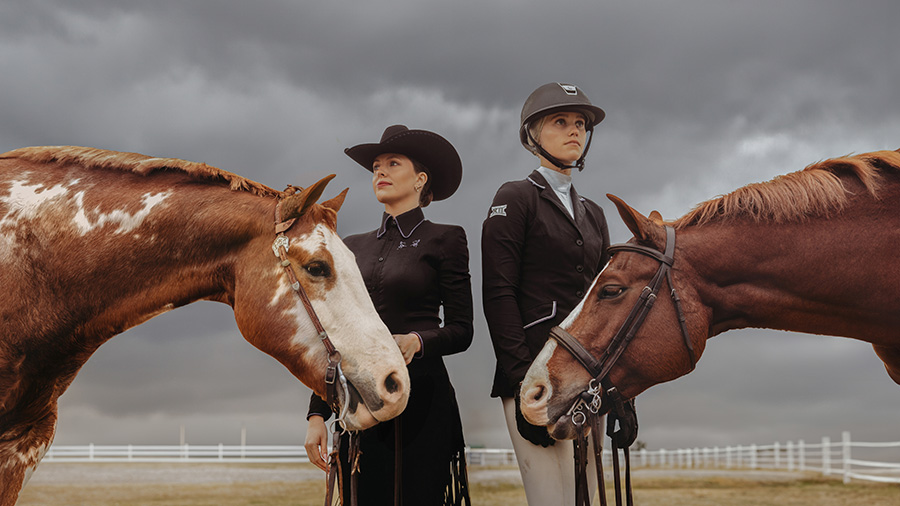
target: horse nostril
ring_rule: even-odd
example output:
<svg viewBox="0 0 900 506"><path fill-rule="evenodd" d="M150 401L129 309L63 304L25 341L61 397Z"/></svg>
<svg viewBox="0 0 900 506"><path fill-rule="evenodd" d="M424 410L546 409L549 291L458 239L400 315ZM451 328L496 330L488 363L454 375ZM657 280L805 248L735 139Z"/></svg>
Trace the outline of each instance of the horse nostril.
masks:
<svg viewBox="0 0 900 506"><path fill-rule="evenodd" d="M533 386L526 391L524 395L523 401L529 404L533 405L541 402L547 390L544 385L540 385Z"/></svg>
<svg viewBox="0 0 900 506"><path fill-rule="evenodd" d="M400 384L395 377L396 373L390 373L385 380L384 384L385 388L388 393L393 393L397 392L400 388Z"/></svg>

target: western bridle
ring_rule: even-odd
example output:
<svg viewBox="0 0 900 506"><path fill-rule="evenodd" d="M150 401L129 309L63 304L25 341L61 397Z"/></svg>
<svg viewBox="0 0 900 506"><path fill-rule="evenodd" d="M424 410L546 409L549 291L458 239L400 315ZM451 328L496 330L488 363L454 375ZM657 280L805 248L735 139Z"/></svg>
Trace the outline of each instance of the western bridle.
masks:
<svg viewBox="0 0 900 506"><path fill-rule="evenodd" d="M342 357L330 339L315 311L305 290L299 281L287 255L290 243L289 238L284 234L296 223L296 217L283 221L281 213L281 201L275 205L275 231L276 237L272 247L274 253L280 260L293 290L299 297L328 354L328 362L325 375L326 391L326 401L337 417L335 423L340 424L341 430L333 429L333 444L329 457L325 506L331 506L333 499L334 484L340 471L339 458L340 439L343 434L349 434L349 452L351 464L351 492L350 505L357 506L357 484L359 457L359 440L357 431L349 431L343 426L349 405L349 386L341 367ZM338 388L344 393L343 402L340 401Z"/></svg>
<svg viewBox="0 0 900 506"><path fill-rule="evenodd" d="M696 356L687 328L681 301L674 286L671 273L674 262L675 230L670 226L665 226L666 236L665 252L661 252L653 248L631 243L611 245L607 250L612 254L619 252L634 252L656 259L660 264L656 273L642 291L640 297L598 361L571 333L557 326L550 330L550 336L571 353L593 377L586 388L577 398L567 413L571 418L578 434L575 443L576 479L576 506L589 505L590 497L587 491L586 469L587 463L587 444L585 425L590 425L593 439L601 506L606 506L602 467L602 437L599 433L599 418L608 413L607 434L611 437L617 506L622 505L618 453L618 449L623 449L626 467L626 499L629 506L633 503L631 489L629 448L637 437L637 418L633 400L626 400L608 378L610 371L633 339L656 301L663 279L668 282L682 335L691 363L691 371L696 365Z"/></svg>

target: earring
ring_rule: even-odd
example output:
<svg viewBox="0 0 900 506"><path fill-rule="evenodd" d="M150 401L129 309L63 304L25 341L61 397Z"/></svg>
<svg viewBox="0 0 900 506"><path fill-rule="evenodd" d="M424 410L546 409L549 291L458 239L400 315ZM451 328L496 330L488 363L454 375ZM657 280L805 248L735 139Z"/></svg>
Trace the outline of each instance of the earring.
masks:
<svg viewBox="0 0 900 506"><path fill-rule="evenodd" d="M419 192L421 190L421 186L417 185L415 187L415 191Z"/></svg>

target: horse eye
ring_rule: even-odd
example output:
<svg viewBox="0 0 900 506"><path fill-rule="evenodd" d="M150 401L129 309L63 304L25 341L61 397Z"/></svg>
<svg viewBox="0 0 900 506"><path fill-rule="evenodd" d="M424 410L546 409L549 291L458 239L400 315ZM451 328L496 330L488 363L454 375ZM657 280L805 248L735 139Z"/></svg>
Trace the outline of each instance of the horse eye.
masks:
<svg viewBox="0 0 900 506"><path fill-rule="evenodd" d="M610 299L615 298L623 294L626 288L622 286L614 285L607 285L602 287L599 293L599 298L604 299Z"/></svg>
<svg viewBox="0 0 900 506"><path fill-rule="evenodd" d="M331 273L329 266L324 262L318 261L314 261L304 265L304 268L311 276L316 277L329 277Z"/></svg>

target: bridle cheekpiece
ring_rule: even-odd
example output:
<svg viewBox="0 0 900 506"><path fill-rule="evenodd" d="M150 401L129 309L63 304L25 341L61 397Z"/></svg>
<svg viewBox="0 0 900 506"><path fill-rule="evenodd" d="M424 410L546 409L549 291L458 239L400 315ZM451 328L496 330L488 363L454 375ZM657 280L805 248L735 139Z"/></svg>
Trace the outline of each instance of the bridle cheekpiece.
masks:
<svg viewBox="0 0 900 506"><path fill-rule="evenodd" d="M275 208L275 229L276 237L272 245L273 252L281 261L281 265L288 277L292 290L297 294L304 306L328 354L328 362L325 378L327 403L337 415L337 421L343 425L349 406L349 389L347 381L341 367L342 357L339 351L334 346L316 313L305 290L299 281L289 259L287 257L290 241L285 232L291 228L296 221L296 217L282 221L281 212L281 202L279 201ZM344 401L341 405L338 393L338 387L343 391Z"/></svg>

